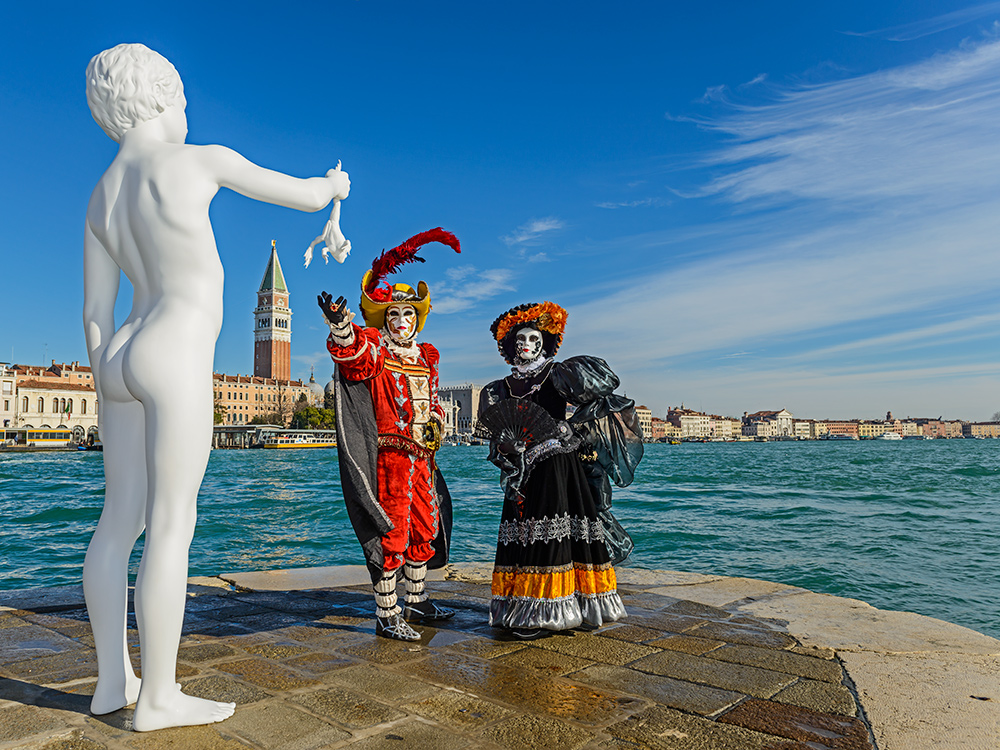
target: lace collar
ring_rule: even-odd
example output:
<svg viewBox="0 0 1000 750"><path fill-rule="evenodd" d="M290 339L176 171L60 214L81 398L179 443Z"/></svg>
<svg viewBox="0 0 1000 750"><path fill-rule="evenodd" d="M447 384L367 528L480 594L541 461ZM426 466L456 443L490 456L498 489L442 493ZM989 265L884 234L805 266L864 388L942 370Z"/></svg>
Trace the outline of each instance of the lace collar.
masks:
<svg viewBox="0 0 1000 750"><path fill-rule="evenodd" d="M383 342L388 349L400 359L411 363L416 362L420 354L420 350L415 339L411 339L406 346L398 343L387 333L383 331L382 336Z"/></svg>
<svg viewBox="0 0 1000 750"><path fill-rule="evenodd" d="M533 377L552 360L552 357L546 357L540 356L526 364L522 365L513 365L511 374L514 378L520 380L528 379Z"/></svg>

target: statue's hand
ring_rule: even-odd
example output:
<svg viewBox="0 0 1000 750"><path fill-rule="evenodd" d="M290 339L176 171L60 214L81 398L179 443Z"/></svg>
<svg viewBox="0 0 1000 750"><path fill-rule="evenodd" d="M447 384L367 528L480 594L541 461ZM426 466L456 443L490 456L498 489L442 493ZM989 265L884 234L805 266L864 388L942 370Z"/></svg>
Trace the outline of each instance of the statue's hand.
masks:
<svg viewBox="0 0 1000 750"><path fill-rule="evenodd" d="M337 167L326 172L326 178L330 180L334 191L333 200L343 200L347 198L349 194L351 185L348 173L342 170L339 160Z"/></svg>
<svg viewBox="0 0 1000 750"><path fill-rule="evenodd" d="M348 311L345 297L341 296L334 302L331 295L324 291L317 298L318 303L325 316L331 325L336 326L340 326L348 317Z"/></svg>

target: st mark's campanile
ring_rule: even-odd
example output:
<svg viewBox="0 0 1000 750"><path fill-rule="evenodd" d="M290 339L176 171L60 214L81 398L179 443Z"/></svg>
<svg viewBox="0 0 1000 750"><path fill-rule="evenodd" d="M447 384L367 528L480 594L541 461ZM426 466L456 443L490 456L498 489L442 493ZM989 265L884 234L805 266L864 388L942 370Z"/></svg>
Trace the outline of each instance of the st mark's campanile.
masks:
<svg viewBox="0 0 1000 750"><path fill-rule="evenodd" d="M257 296L257 306L254 312L255 323L254 334L254 376L286 381L291 379L290 365L291 313L289 306L289 295L276 250L276 242L272 240L271 254Z"/></svg>

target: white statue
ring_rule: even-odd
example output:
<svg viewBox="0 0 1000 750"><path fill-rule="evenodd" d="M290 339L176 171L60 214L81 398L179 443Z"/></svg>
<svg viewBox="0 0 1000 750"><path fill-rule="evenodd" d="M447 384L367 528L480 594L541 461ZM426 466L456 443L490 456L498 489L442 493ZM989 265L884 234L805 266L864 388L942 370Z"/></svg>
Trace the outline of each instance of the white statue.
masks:
<svg viewBox="0 0 1000 750"><path fill-rule="evenodd" d="M117 155L96 186L87 209L84 249L84 321L87 345L100 406L100 434L104 447L106 492L103 512L87 553L83 573L85 595L96 644L99 674L90 709L98 715L135 703L133 727L138 731L221 721L234 713L234 705L183 695L174 677L185 604L189 547L195 527L197 496L210 453L213 418L213 355L222 320L223 271L209 218L209 205L221 186L255 199L306 211L317 211L349 193L349 175L335 168L322 177L299 179L259 167L227 147L186 145L187 126L182 81L169 61L141 44L123 44L96 55L87 68L87 99L96 122L120 145ZM130 552L145 527L145 545L136 583L135 606L141 643L141 684L130 665L126 644L127 569ZM134 287L132 311L116 330L114 308L122 271Z"/></svg>

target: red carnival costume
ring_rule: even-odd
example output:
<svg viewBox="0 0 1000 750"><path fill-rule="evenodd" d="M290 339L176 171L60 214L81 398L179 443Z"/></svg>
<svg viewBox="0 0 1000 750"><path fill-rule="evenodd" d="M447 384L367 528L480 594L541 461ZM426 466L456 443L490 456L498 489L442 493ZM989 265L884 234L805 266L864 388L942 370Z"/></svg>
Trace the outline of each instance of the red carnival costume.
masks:
<svg viewBox="0 0 1000 750"><path fill-rule="evenodd" d="M414 341L431 308L428 286L421 280L416 290L406 284L380 285L382 278L406 262L422 259L414 255L421 245L437 240L460 251L458 239L439 228L416 236L378 258L362 280L361 310L367 327L355 325L342 297L334 304L325 292L319 302L330 323L331 333L327 343L333 361L337 363L336 402L339 459L345 501L372 575L377 609L377 633L401 640L418 640L419 634L402 621L440 620L455 614L430 602L423 588L427 566L438 567L446 562L451 520L450 496L434 460L445 418L437 399L439 353L433 345ZM402 567L406 584L406 606L400 611L395 593L397 572Z"/></svg>
<svg viewBox="0 0 1000 750"><path fill-rule="evenodd" d="M433 448L428 446L424 432L432 418L444 423L444 414L437 399L439 353L430 343L417 343L413 357L386 340L381 331L371 327L363 329L352 323L354 336L351 345L339 346L328 337L328 348L342 378L353 381L363 381L371 394L378 436L377 482L378 501L395 527L382 536L383 571L394 571L404 564L404 551L410 561L427 563L433 555L431 542L437 534L438 520L433 478Z"/></svg>

